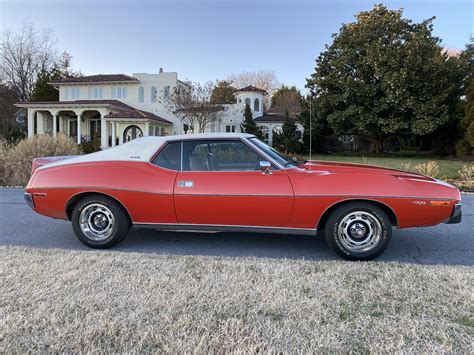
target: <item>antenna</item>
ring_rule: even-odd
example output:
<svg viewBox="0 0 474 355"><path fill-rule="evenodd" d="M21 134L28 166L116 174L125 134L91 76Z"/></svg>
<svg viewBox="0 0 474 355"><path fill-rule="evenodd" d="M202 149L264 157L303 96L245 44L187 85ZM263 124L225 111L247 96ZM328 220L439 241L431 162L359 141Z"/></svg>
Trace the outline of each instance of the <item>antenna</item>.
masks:
<svg viewBox="0 0 474 355"><path fill-rule="evenodd" d="M310 99L309 106L310 110L309 117L310 120L309 125L310 132L309 133L310 142L309 140L309 158L310 162L309 167L309 171L311 171L312 162L311 164L312 158L312 100L311 89L309 92Z"/></svg>

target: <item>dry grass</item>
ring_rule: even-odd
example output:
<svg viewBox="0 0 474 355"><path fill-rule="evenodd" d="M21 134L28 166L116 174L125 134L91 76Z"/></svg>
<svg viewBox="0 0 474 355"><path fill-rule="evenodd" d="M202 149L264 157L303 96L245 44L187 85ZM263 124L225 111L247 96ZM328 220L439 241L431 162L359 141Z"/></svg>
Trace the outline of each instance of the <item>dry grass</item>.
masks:
<svg viewBox="0 0 474 355"><path fill-rule="evenodd" d="M0 142L0 163L3 165L0 169L0 182L5 185L22 186L26 186L31 174L31 165L34 158L51 156L74 155L82 154L80 147L71 139L63 135L59 135L55 138L48 135L40 135L32 138L22 140L14 145L8 145L4 142Z"/></svg>
<svg viewBox="0 0 474 355"><path fill-rule="evenodd" d="M474 276L472 268L456 266L426 266L391 263L352 263L339 261L319 262L260 259L169 256L114 252L41 250L0 247L0 352L48 351L167 352L207 352L211 351L266 352L352 351L357 352L473 352L473 294Z"/></svg>

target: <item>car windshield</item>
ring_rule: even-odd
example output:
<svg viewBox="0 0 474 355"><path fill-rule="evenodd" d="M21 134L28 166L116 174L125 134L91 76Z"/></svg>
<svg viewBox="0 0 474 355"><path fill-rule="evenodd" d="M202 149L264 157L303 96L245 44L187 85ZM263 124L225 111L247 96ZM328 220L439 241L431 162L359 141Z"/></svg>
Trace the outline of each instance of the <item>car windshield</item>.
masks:
<svg viewBox="0 0 474 355"><path fill-rule="evenodd" d="M265 153L276 161L280 164L286 167L292 166L298 164L298 161L286 156L279 152L275 149L269 146L257 138L250 138L249 140L260 149Z"/></svg>

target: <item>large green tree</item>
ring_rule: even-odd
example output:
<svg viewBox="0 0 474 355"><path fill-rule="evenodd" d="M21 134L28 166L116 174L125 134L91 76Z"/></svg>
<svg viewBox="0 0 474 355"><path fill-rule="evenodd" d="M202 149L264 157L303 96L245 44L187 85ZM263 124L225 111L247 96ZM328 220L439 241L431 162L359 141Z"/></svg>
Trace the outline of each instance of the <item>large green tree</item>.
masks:
<svg viewBox="0 0 474 355"><path fill-rule="evenodd" d="M236 100L235 95L236 89L232 85L232 81L222 80L217 82L212 91L211 96L211 103L216 104L233 104Z"/></svg>
<svg viewBox="0 0 474 355"><path fill-rule="evenodd" d="M263 134L258 126L255 122L249 105L247 104L246 103L244 110L244 120L242 124L241 125L241 130L243 133L247 133L252 134L256 136L261 139L263 138Z"/></svg>
<svg viewBox="0 0 474 355"><path fill-rule="evenodd" d="M371 11L361 12L356 17L356 21L342 26L339 33L333 35L333 43L325 49L317 59L315 71L307 81L307 86L318 102L317 106L326 116L330 126L337 134L356 134L366 136L372 140L375 152L381 151L383 140L390 135L425 135L450 122L459 119L454 108L461 93L463 72L456 57L450 57L442 51L439 38L432 35L432 24L433 18L417 23L402 17L402 10L390 10L382 5L376 5Z"/></svg>

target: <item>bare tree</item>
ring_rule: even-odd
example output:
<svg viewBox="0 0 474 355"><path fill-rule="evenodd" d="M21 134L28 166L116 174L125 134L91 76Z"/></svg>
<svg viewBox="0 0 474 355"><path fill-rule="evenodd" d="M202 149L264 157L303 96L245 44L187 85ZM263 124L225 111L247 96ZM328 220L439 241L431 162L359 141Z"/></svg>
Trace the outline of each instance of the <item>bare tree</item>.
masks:
<svg viewBox="0 0 474 355"><path fill-rule="evenodd" d="M50 29L38 30L30 24L24 24L18 32L13 32L8 30L3 33L0 42L0 78L14 89L19 97L20 101L26 101L30 100L35 82L40 72L50 69L54 62L55 56L55 52L54 48L55 42Z"/></svg>
<svg viewBox="0 0 474 355"><path fill-rule="evenodd" d="M168 105L173 112L183 120L183 123L187 125L191 130L197 129L199 133L204 132L207 126L217 121L222 115L225 109L223 106L218 105L211 103L211 97L214 86L213 82L208 82L202 86L200 83L192 83L188 85L183 84L175 88L175 89L168 101Z"/></svg>
<svg viewBox="0 0 474 355"><path fill-rule="evenodd" d="M279 85L275 71L261 70L259 71L245 71L238 74L232 74L228 80L232 82L233 86L237 88L242 88L250 85L265 90L268 94L265 99L267 106L268 106L270 97L273 92Z"/></svg>

